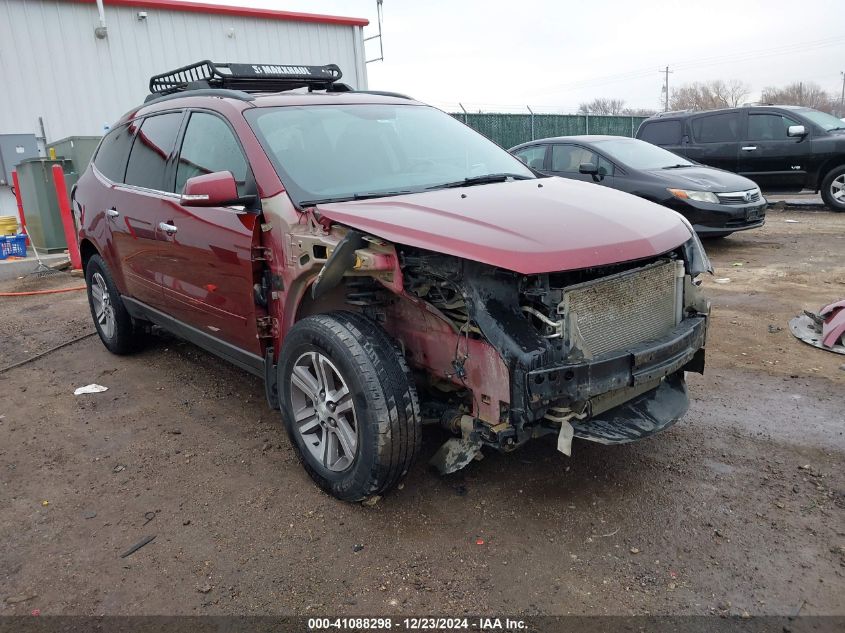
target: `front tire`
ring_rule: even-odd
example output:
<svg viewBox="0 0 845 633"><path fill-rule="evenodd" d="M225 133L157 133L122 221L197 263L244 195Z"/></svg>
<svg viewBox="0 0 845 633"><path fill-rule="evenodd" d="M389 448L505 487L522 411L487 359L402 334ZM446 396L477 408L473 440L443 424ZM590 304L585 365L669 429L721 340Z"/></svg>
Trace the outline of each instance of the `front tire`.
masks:
<svg viewBox="0 0 845 633"><path fill-rule="evenodd" d="M831 210L839 212L845 211L845 164L830 171L825 177L822 182L821 189L821 194L825 203Z"/></svg>
<svg viewBox="0 0 845 633"><path fill-rule="evenodd" d="M85 275L89 305L94 323L101 340L108 350L115 354L121 355L129 353L138 348L140 338L132 319L125 307L107 264L99 255L93 255L86 264Z"/></svg>
<svg viewBox="0 0 845 633"><path fill-rule="evenodd" d="M348 312L335 312L308 317L296 323L286 336L279 363L279 387L282 414L286 429L307 472L322 489L341 500L357 501L389 491L406 475L419 453L421 441L421 424L418 400L408 367L399 349L382 328L364 316Z"/></svg>

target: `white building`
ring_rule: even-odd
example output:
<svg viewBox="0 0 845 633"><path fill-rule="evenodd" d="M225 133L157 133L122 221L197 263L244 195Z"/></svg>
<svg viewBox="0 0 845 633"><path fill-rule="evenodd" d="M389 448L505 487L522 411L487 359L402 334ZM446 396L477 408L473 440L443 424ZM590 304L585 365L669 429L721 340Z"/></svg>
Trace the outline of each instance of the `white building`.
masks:
<svg viewBox="0 0 845 633"><path fill-rule="evenodd" d="M344 82L357 89L367 89L367 81L362 30L369 22L365 19L213 5L172 0L102 0L102 13L96 0L0 0L0 134L36 134L43 154L43 145L69 136L102 135L105 128L147 97L150 76L205 59L220 62L321 65L334 62L341 68ZM15 205L8 186L0 186L0 215L15 214Z"/></svg>

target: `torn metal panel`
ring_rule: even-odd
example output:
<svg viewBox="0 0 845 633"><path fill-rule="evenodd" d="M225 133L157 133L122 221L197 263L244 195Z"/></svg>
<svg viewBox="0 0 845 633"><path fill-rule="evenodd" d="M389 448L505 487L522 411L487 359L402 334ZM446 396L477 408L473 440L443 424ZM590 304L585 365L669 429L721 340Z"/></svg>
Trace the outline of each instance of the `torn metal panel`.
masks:
<svg viewBox="0 0 845 633"><path fill-rule="evenodd" d="M790 330L795 337L804 342L815 347L836 353L845 354L845 299L824 307L817 314L807 311L800 315L793 318L789 323Z"/></svg>
<svg viewBox="0 0 845 633"><path fill-rule="evenodd" d="M482 442L474 429L475 423L472 417L465 415L461 417L459 425L461 437L451 438L445 442L429 462L442 476L458 471L475 459L480 459L482 455L481 450Z"/></svg>

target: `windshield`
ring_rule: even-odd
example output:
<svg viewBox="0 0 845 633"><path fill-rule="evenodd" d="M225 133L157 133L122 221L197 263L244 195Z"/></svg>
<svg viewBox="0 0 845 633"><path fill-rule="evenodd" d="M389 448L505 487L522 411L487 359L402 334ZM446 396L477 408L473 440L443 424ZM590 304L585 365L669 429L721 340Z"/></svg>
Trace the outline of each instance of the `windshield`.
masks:
<svg viewBox="0 0 845 633"><path fill-rule="evenodd" d="M845 122L830 114L812 109L803 109L797 111L802 116L826 131L830 131L836 129L845 129Z"/></svg>
<svg viewBox="0 0 845 633"><path fill-rule="evenodd" d="M693 163L669 151L641 140L621 137L617 139L597 141L593 143L596 149L606 154L611 160L616 161L634 169L649 170L693 166Z"/></svg>
<svg viewBox="0 0 845 633"><path fill-rule="evenodd" d="M486 176L533 178L534 174L520 162L498 146L441 111L427 106L366 104L319 105L258 108L248 111L246 116L274 164L289 194L297 205L327 201L410 193L460 183L467 179L483 181Z"/></svg>

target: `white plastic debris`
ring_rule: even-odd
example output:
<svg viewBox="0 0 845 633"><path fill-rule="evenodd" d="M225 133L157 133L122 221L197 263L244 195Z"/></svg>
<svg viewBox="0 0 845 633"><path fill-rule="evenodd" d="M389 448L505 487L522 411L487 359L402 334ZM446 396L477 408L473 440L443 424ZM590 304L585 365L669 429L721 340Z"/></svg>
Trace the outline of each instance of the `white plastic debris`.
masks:
<svg viewBox="0 0 845 633"><path fill-rule="evenodd" d="M76 396L84 394L90 394L104 392L108 390L108 387L93 383L88 385L75 389L74 394Z"/></svg>
<svg viewBox="0 0 845 633"><path fill-rule="evenodd" d="M787 219L783 221L786 223L801 223L797 220Z"/></svg>
<svg viewBox="0 0 845 633"><path fill-rule="evenodd" d="M725 284L730 283L731 279L729 278L717 278L713 280L715 284L716 283L721 284Z"/></svg>

